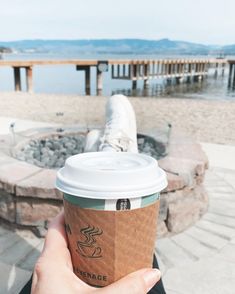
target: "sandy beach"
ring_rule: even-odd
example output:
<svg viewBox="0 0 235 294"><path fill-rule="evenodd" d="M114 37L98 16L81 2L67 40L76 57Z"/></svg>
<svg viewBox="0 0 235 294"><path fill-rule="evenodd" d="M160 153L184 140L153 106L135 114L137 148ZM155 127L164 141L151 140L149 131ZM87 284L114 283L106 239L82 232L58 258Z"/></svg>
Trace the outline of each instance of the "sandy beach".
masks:
<svg viewBox="0 0 235 294"><path fill-rule="evenodd" d="M173 127L179 129L201 142L205 142L232 145L235 145L235 101L224 101L212 100L212 101L172 98L149 98L143 97L139 98L133 97L129 97L130 101L135 109L137 120L137 126L139 131L147 129L162 128L171 123ZM88 125L92 127L104 125L105 105L108 97L64 95L33 94L12 92L10 93L0 93L0 104L1 116L5 116L9 117L47 122L58 122L70 124L75 124ZM55 116L58 113L64 112L63 116Z"/></svg>

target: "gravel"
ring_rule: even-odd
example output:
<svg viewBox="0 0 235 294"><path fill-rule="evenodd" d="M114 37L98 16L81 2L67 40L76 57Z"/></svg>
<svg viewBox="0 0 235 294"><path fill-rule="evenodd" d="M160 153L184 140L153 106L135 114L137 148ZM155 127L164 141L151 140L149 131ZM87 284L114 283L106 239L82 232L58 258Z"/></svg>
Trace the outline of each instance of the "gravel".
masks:
<svg viewBox="0 0 235 294"><path fill-rule="evenodd" d="M16 154L16 158L18 159L40 167L45 168L55 169L63 167L67 158L73 155L78 154L84 152L85 136L80 134L74 135L61 135L40 139L35 139L30 141L20 150ZM166 149L163 143L159 142L148 136L138 135L138 146L139 152L149 155L157 159L166 156L165 151Z"/></svg>

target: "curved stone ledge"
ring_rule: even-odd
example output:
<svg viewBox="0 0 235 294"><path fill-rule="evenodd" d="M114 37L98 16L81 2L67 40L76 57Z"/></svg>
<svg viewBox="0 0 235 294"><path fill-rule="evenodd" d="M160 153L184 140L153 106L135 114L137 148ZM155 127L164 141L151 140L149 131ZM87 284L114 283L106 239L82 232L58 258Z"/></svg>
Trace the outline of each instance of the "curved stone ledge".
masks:
<svg viewBox="0 0 235 294"><path fill-rule="evenodd" d="M55 189L56 172L55 170L47 169L41 169L41 171L17 183L15 191L15 195L18 196L24 197L24 196L40 198L51 199L58 199L62 200L62 194L59 190Z"/></svg>
<svg viewBox="0 0 235 294"><path fill-rule="evenodd" d="M206 193L202 184L205 175L205 171L208 167L208 161L199 144L195 143L191 138L188 138L176 132L173 132L168 147L168 155L159 161L159 166L166 170L169 186L162 192L161 197L159 218L158 225L158 236L163 236L174 233L180 232L192 224L202 216L207 209L208 202ZM43 228L46 227L46 223L58 213L62 206L62 193L55 189L54 185L56 176L56 170L39 168L35 166L12 158L5 154L1 153L0 156L0 217L23 228L25 226L34 228L38 228L41 233ZM154 134L152 130L149 134L154 138Z"/></svg>
<svg viewBox="0 0 235 294"><path fill-rule="evenodd" d="M6 163L1 165L0 168L0 188L1 188L7 192L14 194L15 193L15 189L18 183L23 180L35 174L41 170L41 169L35 166L19 161L15 160L12 162Z"/></svg>

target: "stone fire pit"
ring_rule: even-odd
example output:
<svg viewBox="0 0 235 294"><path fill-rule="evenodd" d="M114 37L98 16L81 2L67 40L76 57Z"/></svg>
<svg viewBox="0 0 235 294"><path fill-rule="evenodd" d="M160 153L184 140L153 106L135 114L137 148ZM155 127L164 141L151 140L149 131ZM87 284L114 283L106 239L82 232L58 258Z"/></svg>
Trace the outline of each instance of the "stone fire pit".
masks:
<svg viewBox="0 0 235 294"><path fill-rule="evenodd" d="M48 221L52 218L61 210L62 204L62 194L54 188L56 174L56 170L63 165L67 155L69 156L73 155L75 147L76 153L83 152L81 145L86 134L86 130L76 128L76 133L72 130L68 130L66 145L61 144L60 140L66 138L55 130L29 130L33 135L25 140L21 140L14 149L10 148L6 148L0 152L0 218L9 223L21 228L31 228L37 235L44 236ZM138 134L138 146L140 151L149 154L158 159L159 166L166 171L169 184L161 195L160 210L158 225L158 236L160 237L175 233L182 231L199 219L204 214L207 209L208 201L206 193L203 187L203 182L205 171L208 167L208 161L199 144L176 131L172 131L170 140L167 146L162 143L159 139L157 131L147 131L144 135ZM51 144L57 144L58 149L52 148L54 150L58 150L57 154L49 152ZM69 154L62 155L65 150L59 150L63 148L72 150ZM37 153L39 144L43 145L39 148L46 148L39 154ZM55 140L51 142L53 135ZM74 145L69 147L70 143Z"/></svg>

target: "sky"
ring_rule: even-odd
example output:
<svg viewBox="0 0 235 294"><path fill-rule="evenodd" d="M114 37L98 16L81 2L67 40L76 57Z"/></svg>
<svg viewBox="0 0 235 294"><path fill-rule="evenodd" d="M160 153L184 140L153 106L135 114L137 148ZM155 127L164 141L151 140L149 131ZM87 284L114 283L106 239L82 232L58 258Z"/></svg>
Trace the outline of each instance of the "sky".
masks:
<svg viewBox="0 0 235 294"><path fill-rule="evenodd" d="M26 39L71 39L132 38L151 39L156 40L164 38L187 41L198 43L220 45L235 44L235 0L0 0L0 41L8 41Z"/></svg>

